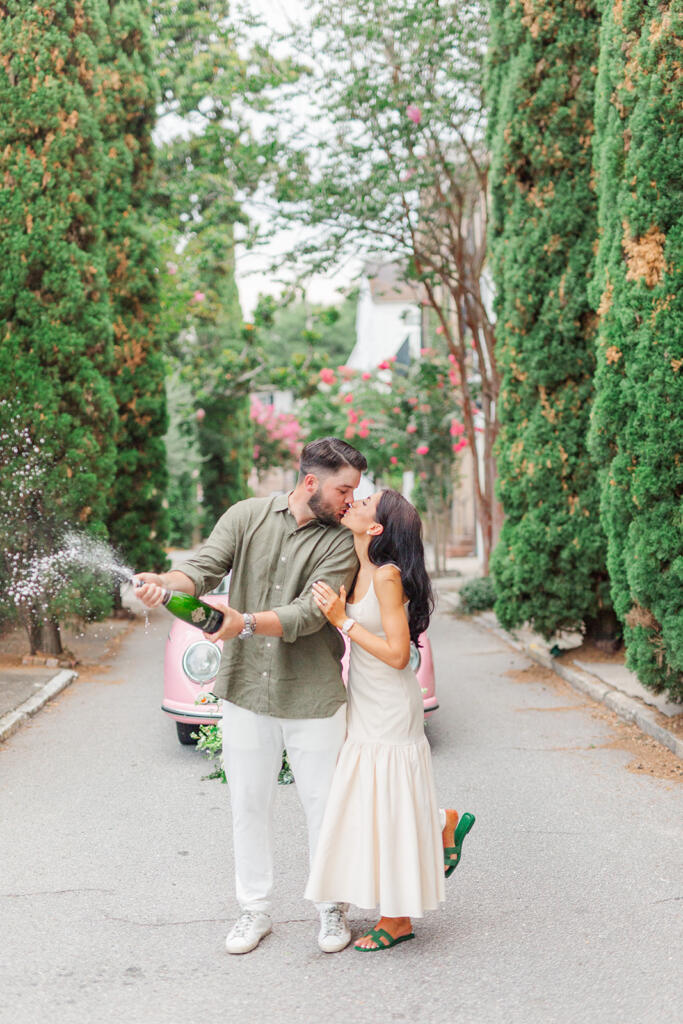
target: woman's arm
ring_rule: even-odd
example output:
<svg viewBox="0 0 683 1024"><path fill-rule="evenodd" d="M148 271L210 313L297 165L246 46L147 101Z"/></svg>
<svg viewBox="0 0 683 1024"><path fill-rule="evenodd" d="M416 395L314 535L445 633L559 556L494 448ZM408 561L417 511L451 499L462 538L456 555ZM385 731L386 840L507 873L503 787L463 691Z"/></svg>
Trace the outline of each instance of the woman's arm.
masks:
<svg viewBox="0 0 683 1024"><path fill-rule="evenodd" d="M408 622L404 605L404 594L398 569L393 566L385 566L377 569L374 576L375 592L379 603L383 629L387 639L377 636L356 622L347 633L350 640L356 643L373 656L394 668L403 669L408 665L410 653L410 638ZM345 608L346 594L343 586L338 596L326 583L319 581L312 586L314 598L325 617L339 629L347 617Z"/></svg>

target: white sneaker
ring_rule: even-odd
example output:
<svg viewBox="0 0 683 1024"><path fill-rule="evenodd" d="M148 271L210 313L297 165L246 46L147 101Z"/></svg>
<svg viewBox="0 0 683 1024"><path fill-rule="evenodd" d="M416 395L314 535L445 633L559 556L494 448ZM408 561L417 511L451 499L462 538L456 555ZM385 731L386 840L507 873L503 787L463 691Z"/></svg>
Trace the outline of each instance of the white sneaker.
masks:
<svg viewBox="0 0 683 1024"><path fill-rule="evenodd" d="M271 918L265 913L243 910L241 914L226 939L226 950L232 954L242 954L253 950L260 942L262 938L271 932L272 928Z"/></svg>
<svg viewBox="0 0 683 1024"><path fill-rule="evenodd" d="M320 915L321 928L318 937L319 948L324 952L329 953L339 952L351 942L351 933L347 924L345 911L338 905L332 905L321 910Z"/></svg>

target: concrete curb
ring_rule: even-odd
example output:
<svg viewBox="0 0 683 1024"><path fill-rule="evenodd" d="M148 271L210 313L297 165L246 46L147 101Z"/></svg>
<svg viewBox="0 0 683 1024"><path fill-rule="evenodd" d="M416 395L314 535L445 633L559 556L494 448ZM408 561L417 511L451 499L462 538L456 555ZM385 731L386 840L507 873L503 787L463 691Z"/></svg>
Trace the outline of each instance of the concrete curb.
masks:
<svg viewBox="0 0 683 1024"><path fill-rule="evenodd" d="M50 700L64 689L71 684L77 673L72 670L63 670L49 680L40 690L25 701L14 710L6 714L0 718L0 742L4 741L31 717L35 714Z"/></svg>
<svg viewBox="0 0 683 1024"><path fill-rule="evenodd" d="M472 620L478 627L496 635L515 649L526 654L539 664L556 673L575 689L585 694L593 700L604 705L624 721L635 725L645 733L670 750L683 761L683 740L668 730L657 721L656 713L636 698L628 696L621 691L586 671L568 667L558 662L538 645L534 643L521 641L509 634L497 624L493 624L484 613L472 616Z"/></svg>

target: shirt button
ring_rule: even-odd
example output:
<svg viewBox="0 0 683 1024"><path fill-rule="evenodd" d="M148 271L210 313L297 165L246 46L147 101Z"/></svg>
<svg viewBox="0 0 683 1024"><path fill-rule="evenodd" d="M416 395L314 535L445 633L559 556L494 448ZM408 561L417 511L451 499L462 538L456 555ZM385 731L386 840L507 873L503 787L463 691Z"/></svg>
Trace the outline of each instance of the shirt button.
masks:
<svg viewBox="0 0 683 1024"><path fill-rule="evenodd" d="M276 585L275 588L276 590L280 590L281 589L281 585Z"/></svg>
<svg viewBox="0 0 683 1024"><path fill-rule="evenodd" d="M262 676L265 677L267 676L267 672L265 670L263 673L262 671Z"/></svg>
<svg viewBox="0 0 683 1024"><path fill-rule="evenodd" d="M286 556L283 555L281 558L281 560L282 562L286 562Z"/></svg>

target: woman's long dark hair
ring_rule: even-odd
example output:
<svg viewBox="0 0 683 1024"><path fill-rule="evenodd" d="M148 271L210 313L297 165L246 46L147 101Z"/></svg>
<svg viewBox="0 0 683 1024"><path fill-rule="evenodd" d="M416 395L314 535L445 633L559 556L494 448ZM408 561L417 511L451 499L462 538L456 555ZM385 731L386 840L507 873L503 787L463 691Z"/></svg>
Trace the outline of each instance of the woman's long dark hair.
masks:
<svg viewBox="0 0 683 1024"><path fill-rule="evenodd" d="M408 618L411 641L420 646L418 637L427 629L434 606L432 589L425 565L421 520L414 506L395 490L387 489L382 492L374 518L385 528L381 534L372 538L368 551L370 561L378 566L394 562L399 568L403 587L408 600Z"/></svg>

